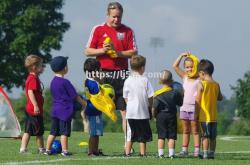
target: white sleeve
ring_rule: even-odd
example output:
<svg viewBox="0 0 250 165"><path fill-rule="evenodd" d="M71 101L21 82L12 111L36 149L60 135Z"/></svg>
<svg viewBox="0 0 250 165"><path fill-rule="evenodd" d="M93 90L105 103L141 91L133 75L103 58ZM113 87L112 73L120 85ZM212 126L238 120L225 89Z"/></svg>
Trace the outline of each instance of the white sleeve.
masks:
<svg viewBox="0 0 250 165"><path fill-rule="evenodd" d="M148 98L153 97L154 93L154 90L149 80L147 80L147 90Z"/></svg>
<svg viewBox="0 0 250 165"><path fill-rule="evenodd" d="M128 95L129 91L126 81L126 79L123 87L123 98L128 98Z"/></svg>

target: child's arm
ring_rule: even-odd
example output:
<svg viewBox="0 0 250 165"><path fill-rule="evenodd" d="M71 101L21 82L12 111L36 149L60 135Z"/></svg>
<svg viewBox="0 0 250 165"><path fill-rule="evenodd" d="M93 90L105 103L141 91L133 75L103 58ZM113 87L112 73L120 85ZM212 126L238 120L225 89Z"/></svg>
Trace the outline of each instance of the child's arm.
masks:
<svg viewBox="0 0 250 165"><path fill-rule="evenodd" d="M219 87L219 92L217 100L220 101L223 99L222 92L221 94L220 85Z"/></svg>
<svg viewBox="0 0 250 165"><path fill-rule="evenodd" d="M201 81L198 85L197 96L196 97L195 110L195 114L197 121L199 117L200 107L202 106L200 106L202 91L203 93L203 87Z"/></svg>
<svg viewBox="0 0 250 165"><path fill-rule="evenodd" d="M87 104L85 100L83 100L78 94L76 97L76 101L80 103L83 107L86 107Z"/></svg>
<svg viewBox="0 0 250 165"><path fill-rule="evenodd" d="M156 110L153 106L152 111L152 117L156 118L157 114L157 108Z"/></svg>
<svg viewBox="0 0 250 165"><path fill-rule="evenodd" d="M152 110L151 112L153 103L153 97L149 97L151 98L148 98L149 105L148 109L149 111L150 119L152 119Z"/></svg>
<svg viewBox="0 0 250 165"><path fill-rule="evenodd" d="M177 58L172 67L173 67L176 73L182 78L184 78L186 75L185 71L182 70L179 66L181 61L183 57L187 57L189 55L187 54L191 54L188 52L184 52L186 53L181 53L179 57Z"/></svg>
<svg viewBox="0 0 250 165"><path fill-rule="evenodd" d="M40 112L37 102L35 97L34 92L33 90L28 90L28 97L30 98L32 105L33 103L34 109L34 113L38 115Z"/></svg>

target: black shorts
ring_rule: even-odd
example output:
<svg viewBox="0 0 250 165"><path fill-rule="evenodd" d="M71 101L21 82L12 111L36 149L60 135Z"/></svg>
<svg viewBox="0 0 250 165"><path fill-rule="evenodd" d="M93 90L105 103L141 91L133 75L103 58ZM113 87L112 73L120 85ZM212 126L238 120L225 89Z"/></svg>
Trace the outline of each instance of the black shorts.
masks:
<svg viewBox="0 0 250 165"><path fill-rule="evenodd" d="M103 77L103 82L112 85L115 91L115 101L116 109L119 110L126 110L126 105L125 101L123 97L123 89L124 83L126 79L128 76L128 70L112 71L103 70L103 72L105 75L104 79Z"/></svg>
<svg viewBox="0 0 250 165"><path fill-rule="evenodd" d="M29 133L31 137L32 136L43 136L44 132L44 126L43 117L41 116L33 116L29 115L26 111L25 115L26 113L25 126L25 133Z"/></svg>
<svg viewBox="0 0 250 165"><path fill-rule="evenodd" d="M167 138L168 139L172 139L176 140L177 138L177 119L176 114L172 114L165 112L161 112L157 115L156 120L156 126L158 135L158 139L163 139Z"/></svg>
<svg viewBox="0 0 250 165"><path fill-rule="evenodd" d="M217 133L217 122L200 122L200 129L201 137L203 137L208 138L212 140L216 139Z"/></svg>
<svg viewBox="0 0 250 165"><path fill-rule="evenodd" d="M131 139L128 139L128 141L135 142L142 142L144 143L152 141L152 133L149 122L149 119L128 119L128 123L127 128L128 126L131 130Z"/></svg>
<svg viewBox="0 0 250 165"><path fill-rule="evenodd" d="M70 137L71 131L71 120L67 121L63 121L57 118L53 118L52 116L51 120L52 118L51 125L51 129L50 134L56 136L64 135L68 137Z"/></svg>

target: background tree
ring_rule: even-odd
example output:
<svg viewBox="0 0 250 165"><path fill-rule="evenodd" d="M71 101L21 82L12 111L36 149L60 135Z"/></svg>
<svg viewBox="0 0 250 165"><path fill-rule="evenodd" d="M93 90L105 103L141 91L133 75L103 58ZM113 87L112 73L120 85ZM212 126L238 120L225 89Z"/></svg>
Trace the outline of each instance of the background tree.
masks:
<svg viewBox="0 0 250 165"><path fill-rule="evenodd" d="M250 71L249 71L244 74L244 78L238 80L236 86L231 88L234 90L235 100L236 98L236 103L238 111L238 116L244 119L250 119Z"/></svg>
<svg viewBox="0 0 250 165"><path fill-rule="evenodd" d="M63 4L63 0L1 0L0 3L0 72L1 70L0 78L1 82L9 91L13 86L19 87L23 85L26 77L26 71L24 67L24 61L25 57L29 54L36 54L42 57L46 63L52 58L50 53L52 49L59 50L61 46L60 43L62 40L64 32L69 29L69 24L63 21L63 14L59 12Z"/></svg>

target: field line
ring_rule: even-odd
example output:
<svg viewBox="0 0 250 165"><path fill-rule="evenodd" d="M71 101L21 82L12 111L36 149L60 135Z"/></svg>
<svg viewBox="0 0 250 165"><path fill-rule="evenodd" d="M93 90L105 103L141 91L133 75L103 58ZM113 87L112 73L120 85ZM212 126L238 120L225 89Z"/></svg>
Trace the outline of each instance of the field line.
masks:
<svg viewBox="0 0 250 165"><path fill-rule="evenodd" d="M250 141L250 137L248 136L226 136L222 137L219 137L220 140L229 141L241 141L241 139L249 139Z"/></svg>
<svg viewBox="0 0 250 165"><path fill-rule="evenodd" d="M72 161L79 161L96 160L102 160L119 159L140 159L140 157L133 157L133 156L128 158L121 156L106 156L104 157L96 157L90 158L92 157L80 158L62 158L50 160L38 160L26 161L22 161L16 162L18 161L12 162L0 163L2 165L17 165L34 164L38 164L53 163L57 162ZM218 154L241 154L239 153L245 154L243 153L247 154L250 153L250 151L230 151L226 152L215 152ZM156 157L154 156L147 156L150 158Z"/></svg>
<svg viewBox="0 0 250 165"><path fill-rule="evenodd" d="M12 165L29 164L40 164L47 163L60 162L72 160L74 161L95 160L102 160L119 159L137 159L141 157L130 157L128 158L120 156L114 156L110 157L108 156L104 156L106 157L102 157L86 158L67 158L61 159L63 158L58 159L48 160L39 160L27 161L13 162L1 163L1 165Z"/></svg>

